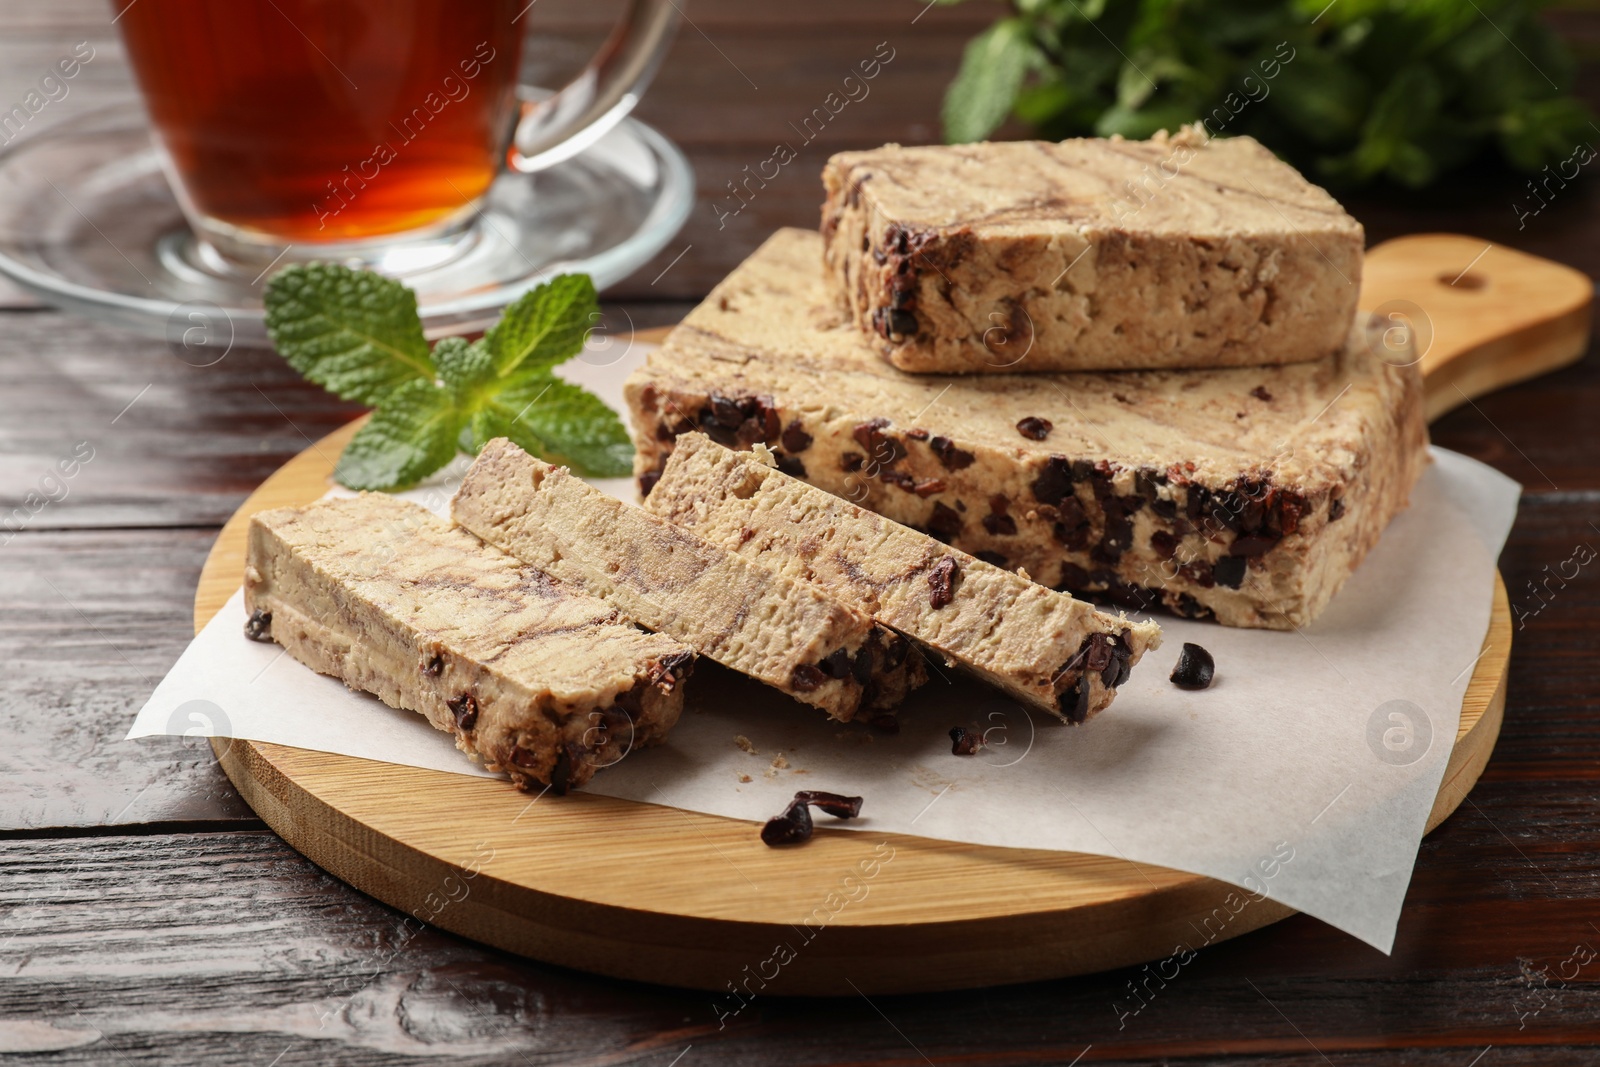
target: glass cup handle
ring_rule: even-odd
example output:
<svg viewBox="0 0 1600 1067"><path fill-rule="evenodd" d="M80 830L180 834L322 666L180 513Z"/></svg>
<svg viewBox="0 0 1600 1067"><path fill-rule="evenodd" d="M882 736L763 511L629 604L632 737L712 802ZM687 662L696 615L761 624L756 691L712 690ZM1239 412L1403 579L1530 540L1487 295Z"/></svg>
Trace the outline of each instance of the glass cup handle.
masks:
<svg viewBox="0 0 1600 1067"><path fill-rule="evenodd" d="M622 18L585 70L558 92L538 100L523 99L507 163L517 172L532 173L561 162L588 148L631 111L659 67L682 15L676 0L629 0Z"/></svg>

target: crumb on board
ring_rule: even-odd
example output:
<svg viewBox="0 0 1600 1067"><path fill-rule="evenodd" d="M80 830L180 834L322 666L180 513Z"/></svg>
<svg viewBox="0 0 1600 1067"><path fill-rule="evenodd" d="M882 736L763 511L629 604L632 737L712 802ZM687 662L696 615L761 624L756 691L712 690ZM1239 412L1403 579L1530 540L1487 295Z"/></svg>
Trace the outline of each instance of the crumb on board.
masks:
<svg viewBox="0 0 1600 1067"><path fill-rule="evenodd" d="M744 735L740 734L733 739L733 743L746 753L754 755L759 753L752 742Z"/></svg>
<svg viewBox="0 0 1600 1067"><path fill-rule="evenodd" d="M776 770L786 769L789 765L788 760L780 752L771 762L771 767Z"/></svg>
<svg viewBox="0 0 1600 1067"><path fill-rule="evenodd" d="M738 778L739 782L744 783L749 783L753 781L752 777L747 774L740 774Z"/></svg>

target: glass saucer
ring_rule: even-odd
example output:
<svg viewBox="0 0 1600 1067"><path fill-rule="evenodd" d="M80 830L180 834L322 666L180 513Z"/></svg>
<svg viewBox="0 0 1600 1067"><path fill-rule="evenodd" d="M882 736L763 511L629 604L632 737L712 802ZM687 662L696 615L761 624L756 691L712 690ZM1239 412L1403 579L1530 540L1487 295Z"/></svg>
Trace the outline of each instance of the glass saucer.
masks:
<svg viewBox="0 0 1600 1067"><path fill-rule="evenodd" d="M252 279L211 269L170 191L140 105L133 103L95 111L0 151L0 271L50 304L154 337L179 340L198 323L224 334L209 343L265 344L262 303L266 275ZM428 336L475 331L492 323L506 304L546 278L565 272L588 273L600 289L623 279L661 250L685 222L693 202L695 180L679 148L650 126L628 118L577 156L534 175L505 174L496 180L474 225L449 260L397 272L416 292Z"/></svg>

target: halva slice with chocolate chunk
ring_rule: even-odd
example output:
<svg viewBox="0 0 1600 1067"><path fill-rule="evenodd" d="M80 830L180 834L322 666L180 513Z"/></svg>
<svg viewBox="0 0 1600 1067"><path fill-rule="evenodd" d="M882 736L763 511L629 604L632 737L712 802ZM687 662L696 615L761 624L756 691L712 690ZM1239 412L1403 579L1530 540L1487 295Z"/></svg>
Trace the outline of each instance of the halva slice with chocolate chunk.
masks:
<svg viewBox="0 0 1600 1067"><path fill-rule="evenodd" d="M453 734L459 749L527 789L540 785L565 793L636 748L658 742L678 719L695 654L681 642L638 629L605 603L577 592L413 504L380 493L258 513L249 527L245 590L248 637L275 641L306 666L380 698L393 707L421 712L435 728Z"/></svg>
<svg viewBox="0 0 1600 1067"><path fill-rule="evenodd" d="M489 443L467 473L452 504L455 521L488 542L613 605L634 621L677 639L702 654L845 721L893 708L926 678L922 662L908 640L827 594L601 492L564 469L545 464L503 438Z"/></svg>
<svg viewBox="0 0 1600 1067"><path fill-rule="evenodd" d="M1208 140L1202 128L1141 142L1091 139L875 149L835 154L823 171L827 194L821 217L831 287L887 360L907 372L964 373L1257 365L1319 360L1342 346L1356 307L1361 277L1364 230L1334 199L1249 137Z"/></svg>
<svg viewBox="0 0 1600 1067"><path fill-rule="evenodd" d="M753 451L731 451L696 432L678 437L675 450L646 502L647 509L745 556L809 582L891 626L1019 700L1077 723L1104 709L1145 651L1160 645L1157 625L1105 613L1068 595L1048 589L770 467L771 453L759 442Z"/></svg>
<svg viewBox="0 0 1600 1067"><path fill-rule="evenodd" d="M1007 569L1022 569L1043 585L1242 626L1290 629L1314 619L1403 505L1426 460L1421 378L1410 351L1393 336L1356 329L1342 350L1319 361L1271 367L1210 370L929 377L896 372L830 304L818 266L819 236L787 229L774 236L697 307L627 383L641 492L649 493L680 433L699 430L728 447L770 446L781 470Z"/></svg>

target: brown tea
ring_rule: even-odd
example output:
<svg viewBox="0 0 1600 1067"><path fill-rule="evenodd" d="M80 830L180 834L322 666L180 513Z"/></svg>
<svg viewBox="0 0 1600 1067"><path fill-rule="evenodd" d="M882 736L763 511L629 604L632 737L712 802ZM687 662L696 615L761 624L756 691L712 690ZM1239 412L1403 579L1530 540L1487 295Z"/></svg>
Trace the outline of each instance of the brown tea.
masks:
<svg viewBox="0 0 1600 1067"><path fill-rule="evenodd" d="M406 232L439 223L463 212L485 191L500 169L513 122L522 25L516 19L524 0L111 0L150 115L196 213L266 238L292 242L348 241Z"/></svg>

